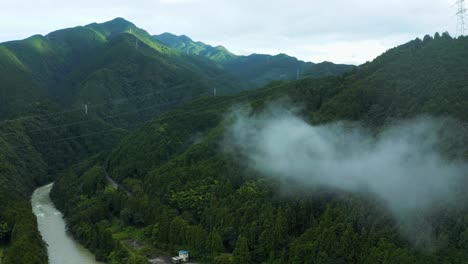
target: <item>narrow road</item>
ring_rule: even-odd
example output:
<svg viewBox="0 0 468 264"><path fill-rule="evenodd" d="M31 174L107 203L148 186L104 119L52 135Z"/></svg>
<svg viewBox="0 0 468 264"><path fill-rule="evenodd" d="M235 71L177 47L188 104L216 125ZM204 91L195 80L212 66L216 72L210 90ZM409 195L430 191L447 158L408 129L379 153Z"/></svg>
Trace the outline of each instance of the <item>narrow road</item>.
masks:
<svg viewBox="0 0 468 264"><path fill-rule="evenodd" d="M123 187L118 184L115 180L111 178L105 168L101 166L99 166L103 171L107 180L112 185L115 190L116 188L116 190L120 188L125 191L128 196L133 196L133 194L129 191Z"/></svg>
<svg viewBox="0 0 468 264"><path fill-rule="evenodd" d="M118 183L115 182L107 173L106 171L105 175L106 173L106 178L111 184L114 188L114 189L118 189L119 187Z"/></svg>

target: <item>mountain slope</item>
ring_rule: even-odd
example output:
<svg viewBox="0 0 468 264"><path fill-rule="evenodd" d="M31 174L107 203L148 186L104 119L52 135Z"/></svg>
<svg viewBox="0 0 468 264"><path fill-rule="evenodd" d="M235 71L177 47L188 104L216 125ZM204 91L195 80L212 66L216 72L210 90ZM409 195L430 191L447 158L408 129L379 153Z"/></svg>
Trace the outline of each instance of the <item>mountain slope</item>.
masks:
<svg viewBox="0 0 468 264"><path fill-rule="evenodd" d="M133 129L163 112L189 100L212 94L214 86L221 93L233 93L243 89L243 82L226 74L210 61L187 57L176 50L152 40L150 35L126 20L119 18L109 22L59 30L44 36L36 35L24 40L0 43L0 169L0 245L2 253L2 263L47 263L46 248L37 229L36 221L29 204L30 195L36 187L54 180L57 172L82 159L104 150L117 143L125 132L121 127ZM89 106L86 114L83 105Z"/></svg>
<svg viewBox="0 0 468 264"><path fill-rule="evenodd" d="M313 77L340 74L354 67L343 65L306 63L285 55L270 56L266 55L236 56L222 47L211 47L200 42L196 43L185 37L177 37L167 34L159 36L159 40L122 18L117 18L111 21L99 24L95 23L51 32L45 36L36 35L24 40L0 43L0 78L2 85L0 89L0 119L12 118L27 114L34 114L35 108L57 108L64 109L106 104L97 112L89 112L95 116L103 117L122 112L135 112L133 116L123 117L112 124L123 126L145 121L171 108L200 97L213 95L215 90L218 95L234 94L244 90L253 89L274 80L296 78L298 69ZM116 103L122 100L128 100L128 105ZM142 100L131 101L135 96Z"/></svg>
<svg viewBox="0 0 468 264"><path fill-rule="evenodd" d="M356 73L346 76L344 84L349 88L339 96L328 102L321 111L325 114L335 117L350 119L362 119L364 113L367 119L376 119L381 122L390 121L384 118L395 118L410 117L420 113L427 113L438 116L453 116L463 121L467 121L468 104L466 99L468 95L467 83L468 79L465 73L468 69L468 65L463 61L468 55L466 36L455 40L445 33L442 37L432 38L427 36L424 41L417 39L386 52L371 63L365 64ZM383 117L382 113L389 113Z"/></svg>
<svg viewBox="0 0 468 264"><path fill-rule="evenodd" d="M221 46L213 47L202 42L196 42L184 35L178 36L168 33L164 33L160 35L153 36L155 39L168 46L175 48L180 51L184 52L189 55L196 55L200 56L205 57L218 63L222 64L232 60L236 59L237 56L228 51L225 47Z"/></svg>
<svg viewBox="0 0 468 264"><path fill-rule="evenodd" d="M225 133L232 121L226 117L232 106L247 105L253 107L247 114L256 118L271 103L287 97L293 106L301 105L300 117L312 124L322 124L341 120L358 121L377 135L396 120L423 115L449 117L458 119L457 136L444 140L442 148L447 159L468 159L467 115L468 87L465 73L468 66L468 37L453 39L444 34L444 37L422 41L417 39L387 52L372 62L342 76L277 82L258 90L231 97L206 98L169 113L127 137L109 154L82 164L62 175L53 190L53 199L65 214L73 234L82 240L93 240L95 236L78 232L86 227L96 225L88 219L107 227L106 234L122 235L137 239L150 249L171 251L181 248L188 248L194 257L209 263L236 263L241 255L249 263L398 263L465 263L468 256L468 224L465 220L468 214L468 174L456 190L462 194L454 208L435 208L422 223L434 226L433 238L435 243L429 251L417 246L418 242L423 244L426 230L412 230L413 239L409 239L400 233L401 224L390 216L372 196L329 189L308 189L298 185L290 192L285 182L266 177L253 170L251 165L238 161L243 158L225 151L226 143ZM106 172L95 170L102 167L134 195L130 196L121 191L110 192L103 180ZM97 214L93 208L83 213L76 209L92 202L98 208L108 208L105 214ZM76 188L84 180L97 183L85 193ZM128 229L144 235L135 237ZM117 249L106 248L108 254ZM75 198L87 196L82 202ZM93 251L105 250L94 246Z"/></svg>
<svg viewBox="0 0 468 264"><path fill-rule="evenodd" d="M29 203L30 194L36 187L54 180L58 172L83 159L91 157L98 159L103 155L93 156L101 151L105 151L116 145L127 131L137 128L175 107L199 98L212 96L215 88L218 95L234 94L252 88L242 74L235 75L219 66L215 61L226 60L233 55L223 48L218 47L203 56L192 56L154 40L147 32L121 17L110 21L54 31L44 36L35 35L23 40L0 43L0 171L0 246L4 254L3 263L34 263L41 264L47 262L46 248L38 232L36 222ZM186 142L182 132L178 138L179 145L169 146L161 144L162 151L140 158L145 161L150 157L161 157L167 155L177 155L192 142ZM218 124L218 118L199 125L197 120L191 120L194 130L209 129ZM170 142L177 137L164 137Z"/></svg>
<svg viewBox="0 0 468 264"><path fill-rule="evenodd" d="M349 65L334 64L329 62L317 63L305 62L289 56L285 54L273 55L254 54L247 56L238 56L228 51L225 47L221 46L214 47L201 42L196 42L184 35L178 36L168 33L162 33L164 34L152 36L165 45L172 47L187 54L201 56L209 59L220 65L224 69L228 72L241 79L250 81L257 88L275 80L287 80L296 79L298 76L303 77L319 77L331 75L339 75L355 68L355 66Z"/></svg>
<svg viewBox="0 0 468 264"><path fill-rule="evenodd" d="M0 238L0 245L5 249L2 263L8 264L23 263L43 264L47 263L47 250L37 228L37 223L30 204L30 196L35 188L55 180L57 172L84 158L109 148L117 143L126 132L122 130L114 128L97 119L93 120L83 120L81 114L71 113L66 113L59 115L53 115L32 116L0 122L0 224L6 227L7 232L2 231ZM69 124L74 122L75 126L63 126L64 123Z"/></svg>
<svg viewBox="0 0 468 264"><path fill-rule="evenodd" d="M1 79L3 84L0 91L3 104L0 107L0 119L21 114L30 113L36 104L51 104L63 108L81 106L85 103L94 104L110 103L114 100L153 93L152 101L163 102L169 108L193 99L213 94L213 87L217 88L219 94L235 93L246 88L242 81L224 72L209 61L186 56L176 50L154 41L148 33L123 19L119 18L102 24L94 24L56 31L44 36L34 36L25 40L8 42L0 44L0 51L2 72ZM122 110L138 110L150 103L146 102L141 104L136 103ZM159 112L154 111L147 115L153 116ZM115 113L111 110L100 115Z"/></svg>

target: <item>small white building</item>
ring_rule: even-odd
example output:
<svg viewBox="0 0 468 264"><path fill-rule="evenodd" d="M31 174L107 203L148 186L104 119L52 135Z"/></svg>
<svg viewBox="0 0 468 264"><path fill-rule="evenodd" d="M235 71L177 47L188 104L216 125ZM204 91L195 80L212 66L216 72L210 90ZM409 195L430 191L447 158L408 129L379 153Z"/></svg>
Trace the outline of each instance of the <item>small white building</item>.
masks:
<svg viewBox="0 0 468 264"><path fill-rule="evenodd" d="M172 261L174 264L178 263L185 262L188 260L189 256L189 252L186 250L181 250L179 251L179 255L180 256L172 257Z"/></svg>
<svg viewBox="0 0 468 264"><path fill-rule="evenodd" d="M179 257L182 258L183 261L187 261L189 257L189 252L186 250L180 250L179 253Z"/></svg>

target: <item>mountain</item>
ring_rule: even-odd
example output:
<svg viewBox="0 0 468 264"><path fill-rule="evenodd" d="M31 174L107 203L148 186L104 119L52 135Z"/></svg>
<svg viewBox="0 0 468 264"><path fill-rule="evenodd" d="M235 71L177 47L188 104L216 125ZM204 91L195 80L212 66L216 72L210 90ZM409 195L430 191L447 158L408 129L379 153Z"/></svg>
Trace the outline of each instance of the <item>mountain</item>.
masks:
<svg viewBox="0 0 468 264"><path fill-rule="evenodd" d="M216 62L222 64L234 60L237 56L227 50L225 47L221 46L213 47L202 42L196 42L184 35L179 36L169 33L163 33L163 34L152 36L157 40L166 45L175 48L180 51L184 52L189 55L195 55L205 57Z"/></svg>
<svg viewBox="0 0 468 264"><path fill-rule="evenodd" d="M106 110L94 114L102 116L114 114L119 110L136 111L153 106L155 102L163 109L143 112L137 120L145 120L163 110L202 96L212 95L215 86L220 94L235 93L247 88L243 81L228 75L208 61L185 56L176 50L165 46L153 40L148 33L122 18L100 24L94 24L56 31L44 36L36 35L24 40L7 42L0 45L1 76L2 84L0 91L0 119L31 113L40 105L53 105L58 108L81 107L87 102L90 106L106 104ZM129 105L115 105L114 100L130 99L138 96L145 100L134 101ZM135 119L121 121L125 123Z"/></svg>
<svg viewBox="0 0 468 264"><path fill-rule="evenodd" d="M460 263L465 263L468 256L468 223L464 220L468 215L468 174L457 185L456 207L446 207L433 203L428 216L421 211L413 212L418 222L407 233L401 232L407 219L394 218L371 193L355 193L333 188L311 188L272 177L274 164L267 164L267 172L260 173L254 169L258 162L244 163L242 155L231 152L226 134L233 122L231 112L234 107L251 106L243 113L259 123L253 124L262 127L263 111L277 111L285 97L295 110L306 123L322 127L340 122L352 127L355 121L378 138L393 124L420 116L452 119L456 123L455 136L446 138L437 146L426 147L420 155L439 147L450 164L468 160L468 84L468 37L451 38L448 33L434 38L417 39L388 51L373 61L341 76L302 79L297 81L278 81L256 90L233 96L204 98L165 114L150 124L130 134L111 151L78 164L61 174L52 192L53 200L64 213L71 233L104 260L124 261L131 254L149 255L162 254L183 248L189 249L192 257L207 263ZM135 239L144 246L144 250L127 250L118 245L126 239ZM114 191L106 180L107 175L117 180L121 187ZM108 248L92 242L99 237L106 237ZM308 143L304 139L288 155L292 155ZM384 164L373 173L377 176L390 168ZM276 138L275 150L290 138ZM90 187L83 191L77 187L85 181ZM400 134L400 138L418 131L409 130ZM429 138L418 138L416 143L431 142ZM250 133L253 128L246 122L243 128ZM443 184L439 181L437 191L442 192ZM327 169L332 170L341 164L333 164ZM425 229L427 225L435 227L432 231ZM424 198L428 199L438 193L432 193ZM94 234L83 230L97 230Z"/></svg>
<svg viewBox="0 0 468 264"><path fill-rule="evenodd" d="M82 160L102 157L102 152L110 151L127 133L140 127L168 111L199 98L212 97L214 88L219 96L236 94L242 91L258 88L240 75L235 75L227 71L216 62L232 55L220 46L212 51L211 59L201 56L192 56L156 40L144 30L121 17L104 23L97 23L54 31L44 36L35 35L23 40L0 43L0 263L47 263L47 251L38 231L35 217L32 213L29 201L32 191L39 186L55 180L59 172ZM330 74L328 69L323 74Z"/></svg>
<svg viewBox="0 0 468 264"><path fill-rule="evenodd" d="M218 46L214 47L201 42L196 42L184 35L178 36L168 33L162 33L164 34L152 36L157 40L164 44L187 54L199 56L206 58L216 63L222 68L231 74L241 79L249 81L253 86L258 87L265 85L274 80L287 80L296 79L298 76L303 77L318 77L332 75L338 75L356 68L352 65L333 64L329 62L315 63L302 61L284 54L274 55L254 54L247 56L239 56L232 53L222 46Z"/></svg>
<svg viewBox="0 0 468 264"><path fill-rule="evenodd" d="M23 40L0 43L0 79L2 83L0 90L0 120L34 113L37 108L50 108L65 109L83 107L87 103L90 107L101 106L90 113L96 116L102 117L116 114L120 112L134 112L134 115L113 120L113 124L121 126L147 121L152 117L181 104L205 96L212 96L215 87L218 95L234 94L244 90L254 89L260 84L293 75L292 64L304 64L288 56L272 57L273 64L269 64L263 59L271 56L262 56L254 58L234 56L222 47L212 48L201 43L193 43L192 54L198 49L201 56L188 56L185 50L161 42L122 17L100 24L96 23L55 31L44 36L36 35ZM339 74L351 68L336 66L320 72L318 75ZM219 62L225 58L229 63L220 68ZM248 66L239 60L247 58ZM274 64L275 70L265 70ZM123 100L129 103L124 105L119 103ZM183 36L180 41L185 44ZM256 73L261 73L257 78Z"/></svg>
<svg viewBox="0 0 468 264"><path fill-rule="evenodd" d="M6 248L3 256L2 263L30 263L39 264L48 263L46 247L37 228L37 222L29 202L32 191L39 186L49 183L55 179L57 172L62 170L83 159L110 148L120 141L126 131L116 128L97 119L84 119L81 113L68 112L54 115L48 114L29 116L0 122L0 224L2 228L0 232L0 249Z"/></svg>

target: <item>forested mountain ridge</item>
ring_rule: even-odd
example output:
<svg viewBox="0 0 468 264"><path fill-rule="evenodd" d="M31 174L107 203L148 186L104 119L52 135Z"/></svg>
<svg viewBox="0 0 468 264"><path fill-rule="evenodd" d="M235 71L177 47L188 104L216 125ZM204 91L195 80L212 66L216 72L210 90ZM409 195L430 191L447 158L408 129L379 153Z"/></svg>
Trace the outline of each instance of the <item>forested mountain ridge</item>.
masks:
<svg viewBox="0 0 468 264"><path fill-rule="evenodd" d="M57 105L62 108L82 106L84 103L95 104L109 103L109 110L101 115L116 113L112 106L113 100L147 95L146 99L166 104L169 108L193 99L213 94L213 87L217 87L219 94L228 93L235 93L246 88L242 81L226 74L209 61L192 58L152 40L149 34L126 20L119 18L102 24L94 24L56 31L44 36L36 35L24 40L7 42L0 45L1 79L2 80L0 113L4 118L17 116L34 111L38 104L48 104ZM137 110L148 106L148 102L138 102L129 106L124 110ZM155 111L150 112L146 116L154 116Z"/></svg>
<svg viewBox="0 0 468 264"><path fill-rule="evenodd" d="M196 42L184 35L178 36L168 33L162 33L164 34L152 36L165 45L175 48L180 51L189 54L204 57L216 63L225 70L236 77L249 81L255 87L263 86L274 80L293 80L299 78L310 77L317 77L341 74L356 68L352 65L334 64L330 62L315 63L302 61L284 54L272 55L258 54L254 54L247 56L241 56L233 54L223 46L218 46L214 47L201 42Z"/></svg>
<svg viewBox="0 0 468 264"><path fill-rule="evenodd" d="M229 51L224 47L219 45L215 47L208 45L202 42L196 42L187 36L184 35L178 36L167 32L162 34L152 36L157 40L166 45L177 49L178 50L187 54L196 55L202 56L221 64L225 63L232 60L236 59L237 56Z"/></svg>
<svg viewBox="0 0 468 264"><path fill-rule="evenodd" d="M46 249L37 229L36 221L29 204L30 195L36 187L54 180L58 172L81 160L110 149L118 143L124 135L162 114L183 104L199 98L212 96L215 87L218 95L236 94L240 91L257 88L248 81L237 77L221 68L217 63L203 57L191 56L174 48L162 44L146 32L122 17L103 23L97 23L54 31L44 36L35 35L23 40L0 43L0 229L0 252L3 257L3 263L47 263Z"/></svg>
<svg viewBox="0 0 468 264"><path fill-rule="evenodd" d="M400 118L409 117L423 113L440 116L452 116L466 122L468 109L467 92L468 75L464 74L468 71L468 66L465 60L468 54L466 37L453 38L445 32L441 37L437 32L434 38L427 35L424 40L416 39L386 52L371 63L364 64L355 73L347 74L345 85L349 88L341 95L328 102L321 111L324 114L329 114L335 118L355 119L374 118L376 122L385 122L387 118ZM387 116L382 114L386 112L392 113Z"/></svg>
<svg viewBox="0 0 468 264"><path fill-rule="evenodd" d="M116 109L112 105L113 100L146 95L145 99L165 105L167 109L203 96L212 95L215 87L218 95L231 94L258 87L251 84L252 76L248 77L246 72L237 75L240 68L232 63L233 67L221 68L216 60L211 60L201 56L191 56L182 51L162 43L143 30L123 18L117 18L110 21L54 31L44 36L36 35L23 40L0 43L0 79L2 83L0 90L0 119L10 118L33 112L38 104L49 104L63 108L81 106L86 103L91 104L109 103L109 111L94 114L101 116L115 113ZM273 75L262 81L262 83L281 78L283 69L288 68L288 74L296 73L296 65L292 71L291 65L299 62L295 59L285 56L273 60L277 69ZM337 65L333 67L325 67L315 75L339 74L352 68ZM139 102L129 106L124 109L136 111L149 106L149 102ZM264 64L263 58L248 61L256 61L252 66L265 72L269 66ZM139 121L145 120L163 111L144 111ZM133 120L122 120L118 125L126 125Z"/></svg>
<svg viewBox="0 0 468 264"><path fill-rule="evenodd" d="M54 180L57 172L84 158L109 148L119 142L126 132L109 125L98 119L83 119L84 113L65 113L58 115L46 114L26 117L0 122L0 224L4 226L0 232L0 247L7 246L4 252L2 263L30 263L39 264L48 263L46 248L37 228L37 223L29 201L30 195L35 188L50 182ZM72 126L63 126L64 123L68 124L76 123Z"/></svg>
<svg viewBox="0 0 468 264"><path fill-rule="evenodd" d="M119 262L126 261L129 253L115 243L124 233L125 237L135 238L135 234L147 247L170 252L182 248L189 249L192 256L208 263L458 263L466 263L468 248L468 175L464 175L463 183L457 186L460 193L456 207L436 208L424 222L434 227L431 249L418 247L418 240L424 243L425 230L413 230L411 239L401 233L399 223L372 197L363 194L319 188L311 190L300 186L288 185L258 172L239 160L238 156L225 151L225 135L230 123L227 113L234 107L249 106L248 115L257 116L271 103L286 97L293 106L300 106L300 116L310 124L324 124L341 120L357 121L377 134L398 120L425 115L455 119L458 126L456 136L443 142L444 154L451 158L466 161L468 157L467 117L468 85L466 73L468 68L468 37L454 39L446 34L418 39L390 50L375 60L341 76L276 82L258 90L234 96L203 99L166 114L151 124L131 134L110 152L75 166L60 176L52 193L54 200L64 213L72 233L102 259ZM125 192L111 190L106 182L104 169L134 195L128 196ZM98 236L108 237L104 244L88 244ZM86 180L86 189L75 188ZM91 234L82 230L95 230ZM135 251L131 254L146 253Z"/></svg>

